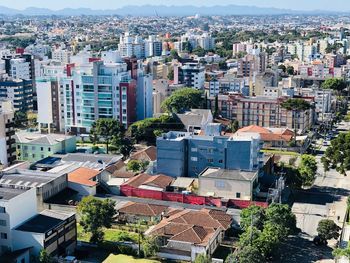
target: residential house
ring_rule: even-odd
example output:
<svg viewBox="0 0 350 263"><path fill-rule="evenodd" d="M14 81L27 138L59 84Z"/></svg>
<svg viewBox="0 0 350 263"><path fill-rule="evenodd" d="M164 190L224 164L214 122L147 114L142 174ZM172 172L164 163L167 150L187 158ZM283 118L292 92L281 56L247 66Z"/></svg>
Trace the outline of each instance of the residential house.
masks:
<svg viewBox="0 0 350 263"><path fill-rule="evenodd" d="M220 197L226 199L231 199L246 200L253 201L253 194L259 192L258 175L257 171L229 170L211 167L209 167L201 173L198 178L199 184L199 195L203 196L207 196Z"/></svg>
<svg viewBox="0 0 350 263"><path fill-rule="evenodd" d="M35 133L22 131L15 134L17 158L18 160L25 161L36 162L40 160L53 155L57 153L65 154L66 153L71 153L76 151L76 137L59 134L45 134Z"/></svg>
<svg viewBox="0 0 350 263"><path fill-rule="evenodd" d="M158 256L164 258L175 260L194 261L198 254L203 254L211 256L222 241L225 235L225 231L230 228L232 221L232 217L221 210L213 210L203 209L198 211L186 209L184 210L176 210L172 211L158 224L147 231L145 235L157 236L160 240L161 247Z"/></svg>
<svg viewBox="0 0 350 263"><path fill-rule="evenodd" d="M82 197L96 194L96 189L98 184L100 172L95 170L83 167L81 167L73 171L68 174L68 187L78 192L78 196Z"/></svg>
<svg viewBox="0 0 350 263"><path fill-rule="evenodd" d="M121 207L117 209L117 218L118 222L136 223L142 221L147 222L148 224L152 223L156 223L160 221L168 208L167 206L144 203L128 202Z"/></svg>

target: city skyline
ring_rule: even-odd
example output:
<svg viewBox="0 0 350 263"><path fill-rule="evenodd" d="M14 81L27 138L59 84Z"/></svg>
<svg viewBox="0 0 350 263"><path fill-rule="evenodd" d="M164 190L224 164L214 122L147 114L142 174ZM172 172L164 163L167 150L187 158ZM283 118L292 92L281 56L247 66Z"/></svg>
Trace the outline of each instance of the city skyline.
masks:
<svg viewBox="0 0 350 263"><path fill-rule="evenodd" d="M63 0L59 2L36 0L18 0L14 1L8 0L2 0L0 6L4 6L21 10L30 7L47 8L55 10L66 8L80 8L103 9L114 9L129 5L178 5L189 5L187 1L180 0L175 3L169 0L131 0L126 3L122 3L112 0L102 0L98 1L94 0L88 0L84 1L78 0L73 2L68 0ZM296 0L292 2L288 2L275 0L266 0L262 2L258 0L252 0L248 2L245 0L230 0L232 1L217 0L214 5L249 5L268 8L277 8L308 11L312 10L345 11L350 11L350 2L342 0L333 0L330 8L328 0L312 0L308 1L300 0ZM199 6L212 6L213 2L209 0L193 0L190 5Z"/></svg>

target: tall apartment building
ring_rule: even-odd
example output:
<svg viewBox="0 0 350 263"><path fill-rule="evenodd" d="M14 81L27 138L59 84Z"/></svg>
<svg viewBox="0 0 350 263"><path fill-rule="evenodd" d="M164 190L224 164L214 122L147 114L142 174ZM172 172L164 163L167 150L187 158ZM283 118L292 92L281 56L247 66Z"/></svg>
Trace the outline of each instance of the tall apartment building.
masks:
<svg viewBox="0 0 350 263"><path fill-rule="evenodd" d="M122 57L132 57L134 56L139 59L145 57L145 44L143 39L139 36L131 36L127 31L125 34L120 36L120 41L118 45L118 49L121 54Z"/></svg>
<svg viewBox="0 0 350 263"><path fill-rule="evenodd" d="M63 64L68 64L70 63L70 59L72 55L72 52L64 49L56 49L52 51L52 58L53 60L61 62Z"/></svg>
<svg viewBox="0 0 350 263"><path fill-rule="evenodd" d="M6 167L14 162L16 158L15 153L15 142L13 137L15 134L13 119L14 119L14 110L11 101L7 100L0 100L0 162L2 166Z"/></svg>
<svg viewBox="0 0 350 263"><path fill-rule="evenodd" d="M82 67L77 70L73 68L71 77L65 77L60 80L60 88L62 95L61 100L64 107L64 113L63 117L65 122L65 130L74 133L85 133L89 131L93 122L100 118L115 118L125 125L126 127L136 121L136 80L132 79L130 71L127 71L127 63L105 63L102 61L96 61L85 67L85 71Z"/></svg>
<svg viewBox="0 0 350 263"><path fill-rule="evenodd" d="M204 88L205 78L205 68L202 66L196 63L187 63L181 66L174 66L174 84L183 84L187 87L191 87L197 89L202 89Z"/></svg>
<svg viewBox="0 0 350 263"><path fill-rule="evenodd" d="M15 111L19 111L26 112L33 110L33 85L32 80L14 79L11 77L4 76L0 77L0 98L9 99L12 103L14 107Z"/></svg>
<svg viewBox="0 0 350 263"><path fill-rule="evenodd" d="M161 56L162 55L163 43L155 36L149 36L149 38L144 41L145 49L145 57Z"/></svg>
<svg viewBox="0 0 350 263"><path fill-rule="evenodd" d="M214 167L232 170L239 169L237 170L255 171L259 169L261 164L260 162L263 156L260 152L262 146L259 134L250 134L230 137L224 136L196 136L191 133L177 132L170 132L157 138L157 172L175 177L184 177L182 176L197 177L206 167Z"/></svg>
<svg viewBox="0 0 350 263"><path fill-rule="evenodd" d="M315 120L314 112L313 108L298 113L284 109L281 105L288 97L266 97L262 96L252 97L247 97L235 94L237 95L218 95L219 113L222 117L238 121L241 127L252 125L256 125L264 127L286 127L294 130L296 124L296 129L302 133L311 128ZM214 109L215 102L215 98L211 97L210 100L212 109Z"/></svg>
<svg viewBox="0 0 350 263"><path fill-rule="evenodd" d="M256 55L249 54L247 55L243 58L238 61L238 76L248 77L252 77L255 75L253 74L261 73L265 72L267 67L267 57L266 53L262 52L258 52L260 53Z"/></svg>
<svg viewBox="0 0 350 263"><path fill-rule="evenodd" d="M225 76L224 78L220 78L216 80L213 80L209 81L209 96L214 96L221 94L226 94L230 92L237 92L241 93L245 95L249 95L249 84L245 78L240 78L232 76Z"/></svg>
<svg viewBox="0 0 350 263"><path fill-rule="evenodd" d="M0 236L1 234L0 243L0 258L2 258L4 253L7 253L16 250L15 246L19 246L21 245L15 241L17 241L13 236L13 232L12 230L30 218L37 214L37 208L36 189L23 188L17 187L19 188L14 189L14 187L0 185L0 195L3 197L0 200Z"/></svg>
<svg viewBox="0 0 350 263"><path fill-rule="evenodd" d="M39 125L39 129L43 128L47 128L48 134L52 131L57 132L61 131L61 129L64 124L62 121L62 117L63 113L62 114L63 107L61 107L60 98L60 93L58 79L56 78L41 78L36 80L36 84L38 104L38 118L37 120Z"/></svg>

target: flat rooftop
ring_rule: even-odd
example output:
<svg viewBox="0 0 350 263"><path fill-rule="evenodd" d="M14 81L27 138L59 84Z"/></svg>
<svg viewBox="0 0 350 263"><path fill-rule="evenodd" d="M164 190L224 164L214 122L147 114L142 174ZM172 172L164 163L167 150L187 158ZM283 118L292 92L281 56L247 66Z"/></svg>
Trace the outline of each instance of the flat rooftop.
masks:
<svg viewBox="0 0 350 263"><path fill-rule="evenodd" d="M0 200L11 200L11 199L16 197L22 194L28 190L24 189L18 189L6 187L4 187L0 185Z"/></svg>
<svg viewBox="0 0 350 263"><path fill-rule="evenodd" d="M74 213L65 212L61 211L49 210L44 210L39 214L30 219L15 229L19 231L38 233L45 233L51 230L60 225L66 220L75 215Z"/></svg>
<svg viewBox="0 0 350 263"><path fill-rule="evenodd" d="M63 176L63 174L44 172L40 171L26 170L17 169L10 172L6 173L4 173L0 178L0 184L5 185L12 185L28 187L40 187L47 183L48 183L54 180L59 177Z"/></svg>
<svg viewBox="0 0 350 263"><path fill-rule="evenodd" d="M54 145L62 142L69 139L73 138L75 136L69 136L61 134L45 134L30 132L23 131L16 133L14 138L15 138L17 143L24 143L42 145Z"/></svg>
<svg viewBox="0 0 350 263"><path fill-rule="evenodd" d="M256 177L258 172L256 171L251 171L233 170L229 170L217 168L208 168L200 174L200 177L214 178L217 179L236 180L243 181L252 181Z"/></svg>

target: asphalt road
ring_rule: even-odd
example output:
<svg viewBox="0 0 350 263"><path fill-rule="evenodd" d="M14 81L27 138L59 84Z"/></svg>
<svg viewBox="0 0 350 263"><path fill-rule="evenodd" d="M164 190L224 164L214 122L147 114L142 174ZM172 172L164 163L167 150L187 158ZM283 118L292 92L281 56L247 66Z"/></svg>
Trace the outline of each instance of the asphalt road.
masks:
<svg viewBox="0 0 350 263"><path fill-rule="evenodd" d="M317 177L312 188L294 192L295 201L291 209L297 217L297 226L301 229L301 233L297 238L298 242L292 242L289 247L293 248L288 255L287 251L284 262L334 262L329 247L316 247L310 242L317 234L317 226L319 221L323 219L333 219L340 227L343 224L346 212L346 200L350 193L350 177L341 175L333 169L324 174L323 167L320 161L322 153L315 157L318 163ZM306 245L314 251L318 253L307 252L304 257L298 257L296 251L304 251L309 249L304 246ZM338 128L344 131L350 129L350 123L342 123ZM321 152L326 150L328 146L324 146L322 142L318 142L321 146ZM337 241L329 242L329 246L334 246Z"/></svg>

